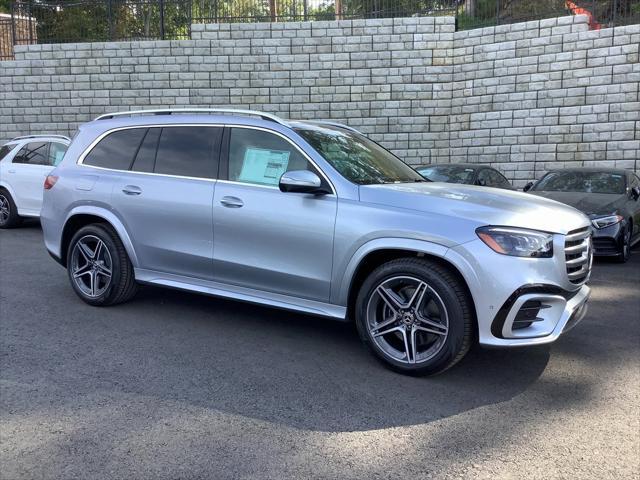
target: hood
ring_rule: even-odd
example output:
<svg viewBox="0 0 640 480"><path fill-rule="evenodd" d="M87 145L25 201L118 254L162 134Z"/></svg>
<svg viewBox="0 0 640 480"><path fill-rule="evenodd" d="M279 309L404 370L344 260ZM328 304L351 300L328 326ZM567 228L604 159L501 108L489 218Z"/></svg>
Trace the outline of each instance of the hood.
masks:
<svg viewBox="0 0 640 480"><path fill-rule="evenodd" d="M577 192L538 191L537 191L532 191L529 193L542 197L557 201L573 207L590 216L596 216L607 215L615 212L617 208L621 207L625 200L624 195L618 194L610 194Z"/></svg>
<svg viewBox="0 0 640 480"><path fill-rule="evenodd" d="M413 183L374 185L365 185L360 187L360 201L385 205L391 207L416 210L431 214L468 220L480 226L484 225L507 226L532 229L563 234L575 229L590 225L588 219L574 208L555 201L520 192L493 188L437 182Z"/></svg>

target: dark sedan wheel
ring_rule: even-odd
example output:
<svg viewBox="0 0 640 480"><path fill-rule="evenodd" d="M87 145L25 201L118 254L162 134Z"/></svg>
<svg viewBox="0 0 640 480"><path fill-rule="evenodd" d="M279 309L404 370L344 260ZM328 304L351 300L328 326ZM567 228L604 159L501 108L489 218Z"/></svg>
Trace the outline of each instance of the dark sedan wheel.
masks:
<svg viewBox="0 0 640 480"><path fill-rule="evenodd" d="M629 260L631 253L631 225L628 225L624 232L623 238L621 244L620 250L620 254L618 255L617 260L621 263L625 263Z"/></svg>
<svg viewBox="0 0 640 480"><path fill-rule="evenodd" d="M447 269L437 264L419 258L404 258L387 262L372 272L362 285L356 304L356 323L361 339L386 365L399 372L420 375L436 374L450 368L464 356L470 347L472 327L471 304L461 282Z"/></svg>

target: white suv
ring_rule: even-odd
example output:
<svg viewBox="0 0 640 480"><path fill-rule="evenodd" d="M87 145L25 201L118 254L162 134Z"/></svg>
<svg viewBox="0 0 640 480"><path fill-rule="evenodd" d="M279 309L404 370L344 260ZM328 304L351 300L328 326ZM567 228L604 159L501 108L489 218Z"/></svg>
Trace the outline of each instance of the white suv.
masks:
<svg viewBox="0 0 640 480"><path fill-rule="evenodd" d="M42 204L43 192L43 183L50 171L61 162L70 143L70 139L64 136L56 135L32 135L14 138L0 148L0 228L11 228L20 224L22 217L39 217Z"/></svg>

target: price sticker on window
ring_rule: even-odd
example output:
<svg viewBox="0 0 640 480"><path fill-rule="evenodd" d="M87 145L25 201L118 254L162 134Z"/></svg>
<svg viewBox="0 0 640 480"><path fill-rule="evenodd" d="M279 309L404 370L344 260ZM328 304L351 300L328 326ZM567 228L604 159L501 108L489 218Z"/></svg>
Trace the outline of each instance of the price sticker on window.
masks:
<svg viewBox="0 0 640 480"><path fill-rule="evenodd" d="M241 171L238 180L253 183L257 183L269 185L277 185L282 174L286 172L288 167L290 152L286 151L272 150L256 148L247 148L245 154Z"/></svg>

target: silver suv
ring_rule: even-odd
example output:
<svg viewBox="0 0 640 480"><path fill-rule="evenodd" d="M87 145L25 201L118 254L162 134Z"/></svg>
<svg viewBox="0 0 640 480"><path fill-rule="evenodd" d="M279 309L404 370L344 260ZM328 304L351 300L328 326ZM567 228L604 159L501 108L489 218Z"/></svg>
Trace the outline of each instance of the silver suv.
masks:
<svg viewBox="0 0 640 480"><path fill-rule="evenodd" d="M325 122L289 121L261 112L217 110L172 110L112 113L81 126L61 164L47 178L42 219L46 248L67 270L73 289L90 305L111 305L132 299L138 283L161 285L355 322L362 340L384 363L401 372L421 374L439 373L459 361L474 342L497 348L550 343L583 318L590 290L587 284L592 260L589 219L575 209L546 199L501 189L429 182L388 151L350 127Z"/></svg>

